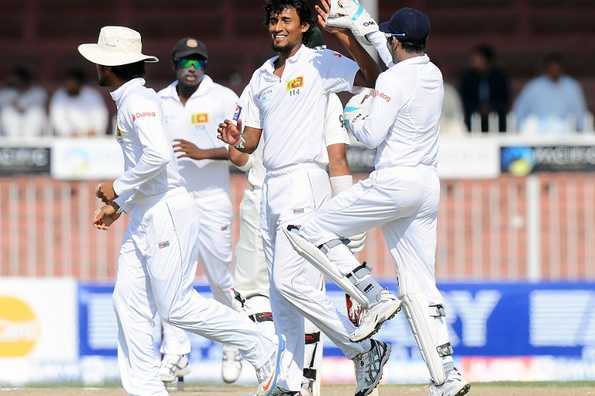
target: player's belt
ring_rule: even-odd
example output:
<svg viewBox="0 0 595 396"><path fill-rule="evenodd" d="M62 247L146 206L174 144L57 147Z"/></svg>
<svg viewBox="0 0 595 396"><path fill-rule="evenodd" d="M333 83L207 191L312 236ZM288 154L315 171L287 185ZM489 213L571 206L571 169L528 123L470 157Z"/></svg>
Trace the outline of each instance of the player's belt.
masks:
<svg viewBox="0 0 595 396"><path fill-rule="evenodd" d="M304 368L303 371L303 376L308 379L314 381L317 379L317 371L316 369L308 368Z"/></svg>
<svg viewBox="0 0 595 396"><path fill-rule="evenodd" d="M249 314L249 318L254 322L261 323L259 322L264 322L273 321L273 317L272 312L260 312L262 313L258 313L250 315Z"/></svg>

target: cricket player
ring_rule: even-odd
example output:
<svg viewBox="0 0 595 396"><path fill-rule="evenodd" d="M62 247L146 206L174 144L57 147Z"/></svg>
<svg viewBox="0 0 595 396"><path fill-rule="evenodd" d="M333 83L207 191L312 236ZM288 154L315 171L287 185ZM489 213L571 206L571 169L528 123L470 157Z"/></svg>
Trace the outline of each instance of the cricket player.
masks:
<svg viewBox="0 0 595 396"><path fill-rule="evenodd" d="M240 236L236 249L234 280L235 290L240 294L244 307L250 318L257 322L270 334L274 333L273 319L269 298L269 277L264 254L260 223L261 193L266 171L262 162L262 145L259 145L251 156L229 146L230 160L241 170L248 173L248 185L244 193L240 207ZM342 121L343 105L336 94L330 94L326 108L324 133L327 156L328 169L333 194L339 193L342 185L350 187L352 182L346 156L346 146L351 142ZM320 367L323 355L323 346L320 330L309 321L305 320L305 344L302 395L320 396ZM322 33L318 27L313 27L308 42L303 43L311 48L324 47ZM363 248L365 235L360 235L360 240L355 241L352 249L359 250ZM248 112L246 101L247 89L240 100L240 105L244 111Z"/></svg>
<svg viewBox="0 0 595 396"><path fill-rule="evenodd" d="M144 62L158 62L156 57L143 54L140 33L126 27L106 26L101 29L97 44L82 44L77 48L83 57L96 64L99 84L109 89L117 107L117 138L124 156L125 172L113 181L101 183L98 187L96 196L107 204L95 213L94 226L99 229L106 229L125 212L129 214L129 222L120 252L117 277L113 298L118 327L118 360L123 386L128 394L138 396L163 396L169 394L158 376L159 364L152 334L153 320L157 313L164 320L179 327L222 343L229 343L239 348L244 357L255 367L259 385L257 395L269 395L277 382L284 340L279 339L277 348L273 340L261 334L256 325L244 316L216 301L203 298L193 288L197 254L196 235L199 229L194 201L186 189L179 173L172 148L166 136L160 101L154 90L144 87Z"/></svg>
<svg viewBox="0 0 595 396"><path fill-rule="evenodd" d="M388 37L388 42L396 64L378 77L374 91L367 95L356 96L348 103L344 115L348 128L356 139L369 148L376 149L375 168L370 177L328 201L298 228L291 226L288 236L299 251L311 260L358 263L345 245L335 242L343 236L364 231L376 226L383 227L386 243L395 261L400 293L408 320L431 376L429 396L460 396L468 393L470 388L454 365L445 316L443 297L436 286L435 275L436 229L440 190L437 168L439 125L443 99L443 79L440 71L430 60L425 51L430 25L428 17L420 11L410 8L403 8L395 13L388 22L383 23L380 28Z"/></svg>
<svg viewBox="0 0 595 396"><path fill-rule="evenodd" d="M352 90L354 86L372 86L378 74L378 67L349 31L343 30L331 30L336 38L349 50L361 67L353 61L333 51L310 49L302 45L310 28L314 23L314 14L305 0L270 0L265 7L267 25L277 56L269 60L254 73L248 88L250 114L245 115L245 128L228 120L219 127L222 140L245 152L253 152L263 136L263 162L267 172L263 186L262 223L265 255L272 264L270 295L276 331L287 338L287 351L283 358L277 394L294 394L300 391L304 358L304 316L325 333L355 363L357 384L356 395L366 395L372 392L381 379L382 370L390 354L390 346L377 340L350 341L349 334L354 328L347 318L339 314L331 301L312 279L317 275L302 257L295 252L283 231L283 224L303 221L312 211L330 197L331 191L329 180L322 163L323 154L324 118L320 109L325 108L329 93ZM400 301L382 289L378 283L368 282L362 290L357 289L358 284L353 283L352 288L369 297L370 310L376 305L375 326L392 317L400 307ZM325 27L330 5L323 1L324 9L318 8L318 21ZM350 283L349 277L344 276L335 280ZM344 270L346 274L353 271L355 267Z"/></svg>
<svg viewBox="0 0 595 396"><path fill-rule="evenodd" d="M217 139L217 125L234 114L238 98L233 91L216 83L207 75L208 53L206 46L195 38L188 37L178 41L172 52L173 67L176 73L176 80L158 93L162 103L166 131L171 141L178 160L179 171L197 206L195 216L199 222L198 241L199 260L204 263L207 277L215 300L234 309L241 309L234 297L230 267L232 258L231 235L232 207L230 195L228 151L226 145ZM187 356L190 352L190 341L184 331L164 322L162 348L163 358L159 377L167 383L189 372ZM225 383L234 383L241 374L240 350L230 345L223 345L222 377Z"/></svg>

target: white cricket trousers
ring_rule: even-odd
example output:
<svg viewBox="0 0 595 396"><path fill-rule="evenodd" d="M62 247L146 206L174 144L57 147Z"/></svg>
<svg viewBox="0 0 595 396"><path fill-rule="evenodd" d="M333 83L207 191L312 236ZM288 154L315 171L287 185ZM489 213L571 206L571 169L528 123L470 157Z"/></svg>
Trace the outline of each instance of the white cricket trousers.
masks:
<svg viewBox="0 0 595 396"><path fill-rule="evenodd" d="M259 368L268 360L275 349L273 341L260 335L259 329L248 318L214 300L202 298L192 287L198 252L196 238L199 224L196 218L196 207L190 195L182 187L161 196L147 199L133 209L120 252L117 277L113 298L118 325L118 361L123 387L130 396L160 396L168 394L163 383L159 379L158 371L160 362L152 334L153 323L157 313L164 320L183 329L219 342L236 346L247 361Z"/></svg>
<svg viewBox="0 0 595 396"><path fill-rule="evenodd" d="M439 178L435 167L430 166L384 168L371 173L368 179L359 182L326 202L300 229L300 234L318 246L336 238L354 235L378 226L382 227L387 246L396 264L399 283L400 294L420 294L426 296L432 303L443 303L442 297L436 286L435 275L436 232L440 190Z"/></svg>
<svg viewBox="0 0 595 396"><path fill-rule="evenodd" d="M302 375L304 364L304 316L323 332L350 358L370 349L369 341L354 343L349 340L349 335L355 328L345 316L340 314L333 303L320 288L322 274L296 252L283 232L282 227L288 224L301 224L314 209L321 206L331 195L329 179L325 170L314 164L304 164L286 168L276 171L268 171L263 188L262 222L265 256L271 264L271 275L270 296L274 322L277 334L286 336L286 351L283 356L282 364L279 380L279 386L290 391L299 391L301 387Z"/></svg>
<svg viewBox="0 0 595 396"><path fill-rule="evenodd" d="M257 294L269 297L269 276L264 254L260 209L262 192L261 188L251 186L245 190L240 206L240 233L238 242L236 246L236 254L234 276L234 288L244 297Z"/></svg>
<svg viewBox="0 0 595 396"><path fill-rule="evenodd" d="M207 277L214 299L230 307L234 308L234 295L231 271L232 251L231 237L232 207L228 193L211 193L191 192L197 209L194 215L199 222L199 230L196 236L198 245L199 261L204 264ZM163 337L161 345L161 353L168 354L184 355L190 353L191 345L188 335L182 330L163 321Z"/></svg>

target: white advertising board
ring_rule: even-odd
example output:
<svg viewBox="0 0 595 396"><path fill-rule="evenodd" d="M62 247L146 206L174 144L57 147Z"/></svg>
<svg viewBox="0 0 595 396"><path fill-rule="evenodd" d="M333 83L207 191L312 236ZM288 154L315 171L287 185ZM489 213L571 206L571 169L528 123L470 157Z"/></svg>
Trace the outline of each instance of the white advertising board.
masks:
<svg viewBox="0 0 595 396"><path fill-rule="evenodd" d="M115 138L97 138L93 139L57 139L53 145L51 165L51 175L58 179L78 180L99 179L112 179L117 177L122 173L124 168L121 150Z"/></svg>
<svg viewBox="0 0 595 396"><path fill-rule="evenodd" d="M494 178L499 176L500 172L500 168L499 147L498 140L490 137L471 138L467 137L455 138L448 138L444 137L440 139L440 145L438 163L438 169L440 177L444 179L475 178Z"/></svg>
<svg viewBox="0 0 595 396"><path fill-rule="evenodd" d="M51 361L62 362L75 361L78 357L77 283L71 279L0 278L0 367L7 364L12 366L24 364L29 361Z"/></svg>

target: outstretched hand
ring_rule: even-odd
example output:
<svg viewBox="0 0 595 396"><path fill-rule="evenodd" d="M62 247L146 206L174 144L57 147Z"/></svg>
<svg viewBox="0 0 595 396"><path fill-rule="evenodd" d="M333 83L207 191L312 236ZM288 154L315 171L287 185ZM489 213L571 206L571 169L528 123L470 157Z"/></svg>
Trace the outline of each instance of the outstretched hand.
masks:
<svg viewBox="0 0 595 396"><path fill-rule="evenodd" d="M204 151L191 142L184 139L174 139L173 149L176 154L178 159L184 158L188 158L196 160L201 160L206 158Z"/></svg>
<svg viewBox="0 0 595 396"><path fill-rule="evenodd" d="M235 146L241 142L242 121L238 120L236 126L236 122L229 120L225 120L223 123L219 124L218 131L218 138L224 142L232 146Z"/></svg>
<svg viewBox="0 0 595 396"><path fill-rule="evenodd" d="M106 205L101 208L97 209L95 213L93 223L96 229L101 230L106 230L120 217L121 213L117 211L116 207L112 205Z"/></svg>
<svg viewBox="0 0 595 396"><path fill-rule="evenodd" d="M106 204L111 202L118 197L113 187L113 182L105 182L98 185L96 189L96 197L102 200Z"/></svg>

